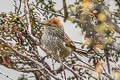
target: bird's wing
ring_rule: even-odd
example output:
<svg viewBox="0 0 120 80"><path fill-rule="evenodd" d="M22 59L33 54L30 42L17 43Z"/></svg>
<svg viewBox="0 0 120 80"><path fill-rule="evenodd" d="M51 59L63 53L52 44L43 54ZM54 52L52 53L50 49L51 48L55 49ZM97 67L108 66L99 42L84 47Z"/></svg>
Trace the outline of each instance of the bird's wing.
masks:
<svg viewBox="0 0 120 80"><path fill-rule="evenodd" d="M59 29L55 29L59 31L54 31L57 32L56 35L57 36L62 40L64 41L62 42L64 42L66 46L70 47L75 48L75 46L73 42L66 33L65 34L63 27L62 30L58 28Z"/></svg>
<svg viewBox="0 0 120 80"><path fill-rule="evenodd" d="M71 48L75 49L75 46L73 42L65 32L64 34L64 40L66 44L66 46L73 47Z"/></svg>

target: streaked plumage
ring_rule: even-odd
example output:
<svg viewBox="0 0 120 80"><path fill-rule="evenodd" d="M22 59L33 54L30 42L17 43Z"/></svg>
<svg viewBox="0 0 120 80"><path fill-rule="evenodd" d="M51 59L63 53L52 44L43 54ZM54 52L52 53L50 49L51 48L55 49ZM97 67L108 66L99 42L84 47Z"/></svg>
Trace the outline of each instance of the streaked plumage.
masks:
<svg viewBox="0 0 120 80"><path fill-rule="evenodd" d="M48 52L49 50L49 54L50 52L54 57L58 59L59 58L55 56L58 56L57 53L58 51L59 53L59 57L62 58L64 58L70 55L73 51L75 47L72 41L71 40L64 31L64 30L63 26L61 22L58 18L55 17L51 19L46 21L46 25L44 27L44 31L41 39L41 43L45 48Z"/></svg>

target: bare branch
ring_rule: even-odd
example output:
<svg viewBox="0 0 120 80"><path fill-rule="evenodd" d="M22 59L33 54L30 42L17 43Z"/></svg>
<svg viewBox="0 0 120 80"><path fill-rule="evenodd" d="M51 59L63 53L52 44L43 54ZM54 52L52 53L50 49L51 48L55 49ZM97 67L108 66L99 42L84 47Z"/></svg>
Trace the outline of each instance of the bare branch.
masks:
<svg viewBox="0 0 120 80"><path fill-rule="evenodd" d="M19 13L21 8L22 0L19 0L19 4L20 2L17 13Z"/></svg>
<svg viewBox="0 0 120 80"><path fill-rule="evenodd" d="M15 14L17 10L17 5L16 0L12 0L14 1L15 10Z"/></svg>
<svg viewBox="0 0 120 80"><path fill-rule="evenodd" d="M117 3L120 9L120 0L115 0Z"/></svg>
<svg viewBox="0 0 120 80"><path fill-rule="evenodd" d="M0 75L1 74L11 80L15 80L14 79L0 71Z"/></svg>
<svg viewBox="0 0 120 80"><path fill-rule="evenodd" d="M63 2L64 16L66 20L67 16L68 18L68 14L67 7L66 0L62 0Z"/></svg>
<svg viewBox="0 0 120 80"><path fill-rule="evenodd" d="M30 19L29 6L28 8L29 4L28 6L28 0L25 0L24 5L25 3L25 8L27 20L28 26L28 35L37 43L39 43L39 39L35 38L32 34L31 29L32 31L32 26L30 20Z"/></svg>
<svg viewBox="0 0 120 80"><path fill-rule="evenodd" d="M28 59L29 60L33 62L37 65L42 68L44 68L45 71L49 73L48 74L54 78L54 79L59 80L63 80L59 78L52 74L50 71L37 61L36 61L30 57L18 52L17 50L12 48L8 43L7 41L6 41L2 38L0 38L1 41L8 46L11 50L15 52L16 54Z"/></svg>

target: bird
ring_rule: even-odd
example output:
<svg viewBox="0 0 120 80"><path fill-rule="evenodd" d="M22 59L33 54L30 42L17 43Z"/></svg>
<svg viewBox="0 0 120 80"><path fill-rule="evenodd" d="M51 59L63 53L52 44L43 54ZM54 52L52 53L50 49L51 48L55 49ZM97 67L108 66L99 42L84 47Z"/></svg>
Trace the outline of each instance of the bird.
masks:
<svg viewBox="0 0 120 80"><path fill-rule="evenodd" d="M52 18L45 21L45 22L43 34L41 38L41 43L45 50L46 49L48 53L48 54L53 56L56 60L60 60L67 57L72 54L75 48L75 46L73 42L65 32L64 29L63 25L60 19L56 17L54 17Z"/></svg>

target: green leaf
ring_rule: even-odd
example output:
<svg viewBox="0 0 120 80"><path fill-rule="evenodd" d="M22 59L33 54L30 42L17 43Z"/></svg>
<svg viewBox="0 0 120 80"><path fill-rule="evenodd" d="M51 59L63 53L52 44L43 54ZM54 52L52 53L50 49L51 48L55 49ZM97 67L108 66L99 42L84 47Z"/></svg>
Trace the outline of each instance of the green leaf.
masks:
<svg viewBox="0 0 120 80"><path fill-rule="evenodd" d="M28 80L27 77L26 79L24 74L22 75L19 77L18 76L18 80Z"/></svg>
<svg viewBox="0 0 120 80"><path fill-rule="evenodd" d="M72 22L72 23L76 20L74 18L70 17L68 17L67 20Z"/></svg>
<svg viewBox="0 0 120 80"><path fill-rule="evenodd" d="M107 28L111 31L112 31L116 28L112 25L111 25Z"/></svg>

